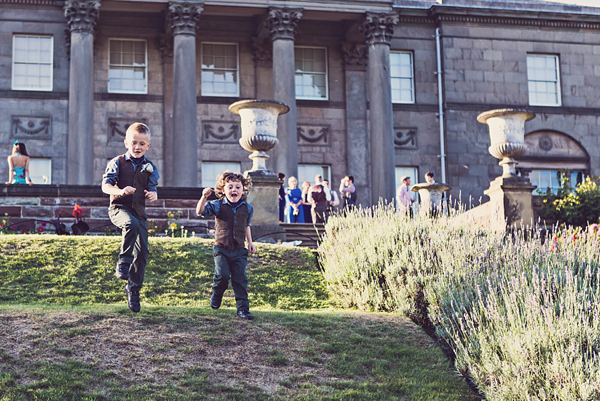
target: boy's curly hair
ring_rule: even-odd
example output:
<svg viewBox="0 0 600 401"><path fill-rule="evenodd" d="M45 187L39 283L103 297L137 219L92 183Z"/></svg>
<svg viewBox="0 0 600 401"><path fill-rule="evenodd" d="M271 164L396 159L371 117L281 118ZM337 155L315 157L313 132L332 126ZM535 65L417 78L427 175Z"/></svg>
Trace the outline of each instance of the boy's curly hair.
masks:
<svg viewBox="0 0 600 401"><path fill-rule="evenodd" d="M217 182L214 189L215 195L220 199L225 198L224 188L227 182L232 181L238 181L242 183L243 188L243 192L242 199L245 199L252 187L252 182L250 177L245 177L241 174L232 172L228 170L217 176Z"/></svg>

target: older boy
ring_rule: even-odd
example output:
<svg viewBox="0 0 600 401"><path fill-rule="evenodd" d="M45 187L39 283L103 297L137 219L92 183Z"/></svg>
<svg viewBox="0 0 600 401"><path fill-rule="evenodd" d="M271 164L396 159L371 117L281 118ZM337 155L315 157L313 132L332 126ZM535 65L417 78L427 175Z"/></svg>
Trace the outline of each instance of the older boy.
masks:
<svg viewBox="0 0 600 401"><path fill-rule="evenodd" d="M124 154L114 158L107 165L102 184L102 191L110 196L110 205L108 211L111 222L122 230L122 239L121 248L115 274L118 278L129 281L125 286L129 309L134 312L139 312L141 308L139 294L143 282L148 253L148 234L146 222L145 203L146 198L151 202L157 201L157 187L159 176L157 167L144 156L151 145L149 128L144 123L134 123L127 128L124 144L128 151Z"/></svg>

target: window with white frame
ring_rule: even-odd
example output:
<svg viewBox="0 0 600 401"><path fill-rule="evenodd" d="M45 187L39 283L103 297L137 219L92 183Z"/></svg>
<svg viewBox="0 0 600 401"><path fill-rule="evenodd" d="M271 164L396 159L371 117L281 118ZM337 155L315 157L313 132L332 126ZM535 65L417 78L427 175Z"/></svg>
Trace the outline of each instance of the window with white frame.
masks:
<svg viewBox="0 0 600 401"><path fill-rule="evenodd" d="M398 51L390 52L390 67L391 83L392 103L415 103L414 86L414 79L413 56L411 52Z"/></svg>
<svg viewBox="0 0 600 401"><path fill-rule="evenodd" d="M202 187L207 187L214 188L216 184L216 179L217 175L222 173L228 170L235 173L241 173L241 166L239 162L202 162Z"/></svg>
<svg viewBox="0 0 600 401"><path fill-rule="evenodd" d="M304 47L295 47L295 90L297 99L328 100L328 85L327 52L326 48Z"/></svg>
<svg viewBox="0 0 600 401"><path fill-rule="evenodd" d="M25 35L13 35L13 42L12 73L12 90L19 90L52 91L53 87L53 36Z"/></svg>
<svg viewBox="0 0 600 401"><path fill-rule="evenodd" d="M532 169L529 175L530 182L538 188L534 193L535 194L545 193L549 190L552 194L557 194L559 189L562 187L561 182L563 177L567 179L571 188L574 190L579 183L583 182L584 176L584 171L576 171L552 170Z"/></svg>
<svg viewBox="0 0 600 401"><path fill-rule="evenodd" d="M238 48L238 44L216 43L202 43L202 80L201 91L203 96L226 96L235 97L239 96L239 71Z"/></svg>
<svg viewBox="0 0 600 401"><path fill-rule="evenodd" d="M112 93L134 93L147 94L147 44L145 40L120 39L109 39L109 62L108 91Z"/></svg>
<svg viewBox="0 0 600 401"><path fill-rule="evenodd" d="M559 65L559 57L555 55L539 55L531 54L527 56L527 73L528 81L529 105L548 106L561 106L561 99Z"/></svg>
<svg viewBox="0 0 600 401"><path fill-rule="evenodd" d="M330 176L330 166L326 165L318 165L302 164L298 166L298 178L299 186L300 188L303 182L308 181L311 185L315 184L315 177L320 174L322 178L330 181L330 185L332 188L335 187L334 183L331 183Z"/></svg>
<svg viewBox="0 0 600 401"><path fill-rule="evenodd" d="M40 158L30 157L29 170L29 174L32 182L36 185L47 185L52 184L52 162L50 158Z"/></svg>

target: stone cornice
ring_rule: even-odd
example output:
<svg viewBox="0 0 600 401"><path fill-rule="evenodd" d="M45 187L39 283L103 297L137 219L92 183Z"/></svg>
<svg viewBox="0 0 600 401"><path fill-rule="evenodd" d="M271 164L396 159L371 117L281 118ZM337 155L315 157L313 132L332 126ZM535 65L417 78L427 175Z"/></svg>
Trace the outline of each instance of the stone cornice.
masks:
<svg viewBox="0 0 600 401"><path fill-rule="evenodd" d="M433 6L428 13L429 17L433 22L438 23L478 24L495 25L526 26L571 29L585 29L600 30L600 15L586 15L565 13L519 10L503 10L479 8L457 7L445 7Z"/></svg>
<svg viewBox="0 0 600 401"><path fill-rule="evenodd" d="M367 45L382 44L390 45L394 29L394 25L398 24L399 17L397 13L390 13L392 14L383 13L379 14L375 13L366 13L365 19L359 27L360 31L364 33L366 37L366 41Z"/></svg>
<svg viewBox="0 0 600 401"><path fill-rule="evenodd" d="M80 32L93 33L99 17L100 2L94 0L90 1L82 0L66 0L64 7L64 13L68 23L71 32Z"/></svg>
<svg viewBox="0 0 600 401"><path fill-rule="evenodd" d="M169 2L168 23L168 28L174 35L183 34L195 36L199 20L200 17L203 11L203 4L199 3L177 2Z"/></svg>
<svg viewBox="0 0 600 401"><path fill-rule="evenodd" d="M298 22L302 17L302 10L298 9L280 8L270 8L269 11L266 23L271 35L272 40L284 39L285 40L295 40L296 28Z"/></svg>

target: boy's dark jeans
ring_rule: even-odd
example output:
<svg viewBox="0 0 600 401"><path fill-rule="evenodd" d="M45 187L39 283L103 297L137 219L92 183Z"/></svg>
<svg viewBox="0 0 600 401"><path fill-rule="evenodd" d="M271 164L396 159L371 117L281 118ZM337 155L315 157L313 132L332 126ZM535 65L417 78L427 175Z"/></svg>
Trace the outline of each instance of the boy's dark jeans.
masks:
<svg viewBox="0 0 600 401"><path fill-rule="evenodd" d="M247 248L241 248L232 250L214 245L213 250L215 267L213 287L213 291L216 297L222 297L228 286L229 278L231 280L236 300L236 306L238 311L249 311L248 290L247 292L248 281L246 273L246 269L248 252Z"/></svg>
<svg viewBox="0 0 600 401"><path fill-rule="evenodd" d="M149 253L148 248L148 234L146 222L145 218L138 218L136 215L125 208L113 205L109 208L108 212L111 222L116 226L122 230L122 239L121 248L119 256L119 263L131 265L130 272L130 277L128 281L128 289L133 289L142 287L146 265Z"/></svg>

